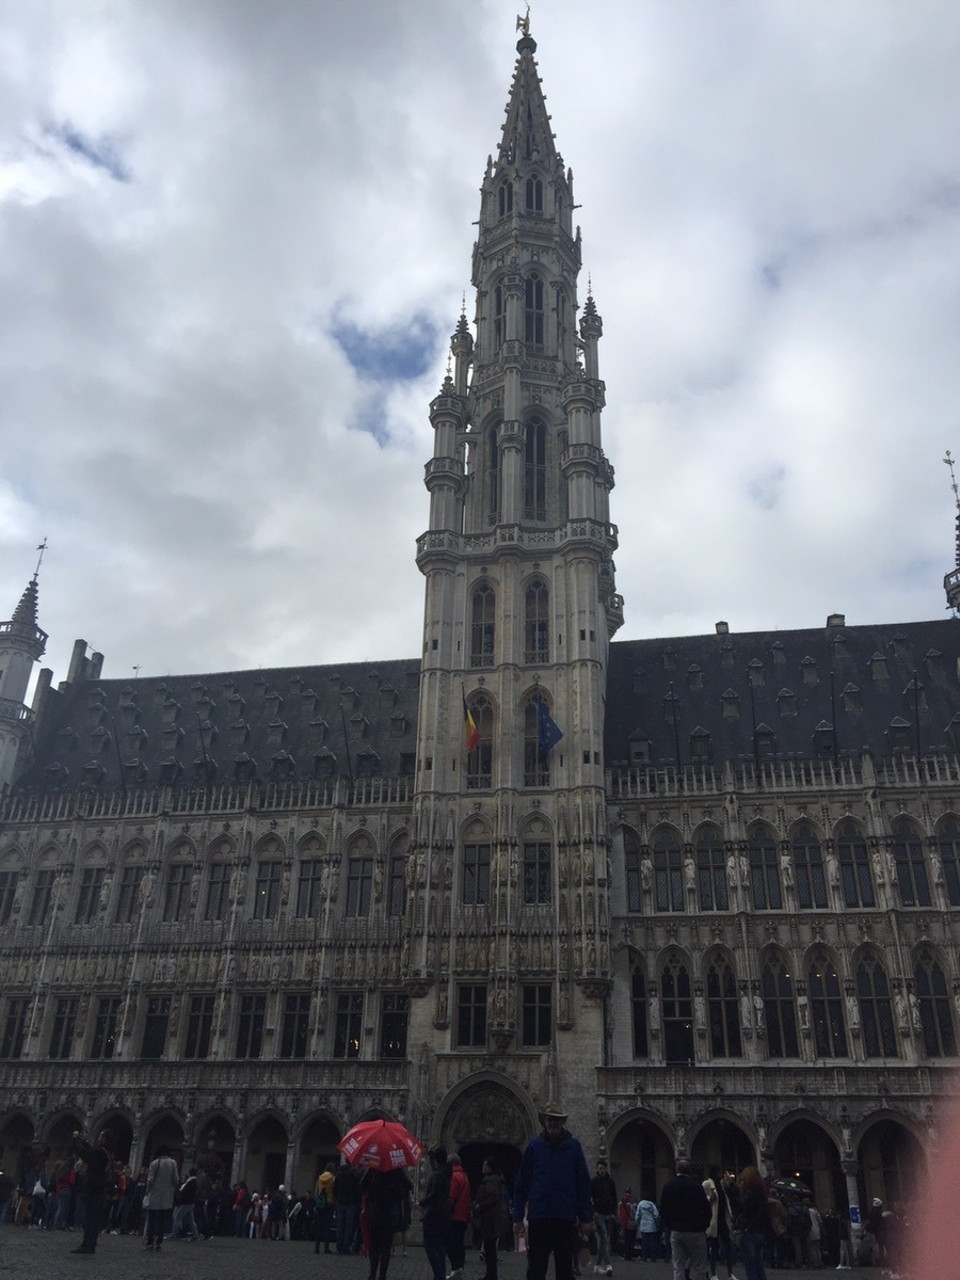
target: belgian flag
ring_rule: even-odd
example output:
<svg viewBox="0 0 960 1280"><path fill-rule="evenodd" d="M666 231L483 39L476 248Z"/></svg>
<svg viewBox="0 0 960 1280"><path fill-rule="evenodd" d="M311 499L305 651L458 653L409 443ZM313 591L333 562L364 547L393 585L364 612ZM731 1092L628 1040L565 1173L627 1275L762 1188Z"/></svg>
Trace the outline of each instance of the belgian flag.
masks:
<svg viewBox="0 0 960 1280"><path fill-rule="evenodd" d="M466 702L465 695L462 694L464 721L466 749L468 754L477 747L480 737L478 728L470 710Z"/></svg>

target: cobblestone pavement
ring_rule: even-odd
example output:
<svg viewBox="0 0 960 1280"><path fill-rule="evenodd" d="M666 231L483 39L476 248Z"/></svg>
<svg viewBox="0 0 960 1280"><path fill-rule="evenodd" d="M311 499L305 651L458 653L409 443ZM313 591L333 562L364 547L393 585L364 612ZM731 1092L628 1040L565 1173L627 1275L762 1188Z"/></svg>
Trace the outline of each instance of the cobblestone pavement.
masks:
<svg viewBox="0 0 960 1280"><path fill-rule="evenodd" d="M314 1255L312 1244L304 1242L262 1242L220 1237L198 1242L166 1240L160 1254L144 1251L138 1236L101 1237L95 1256L74 1256L71 1251L81 1241L79 1233L32 1231L7 1225L0 1229L0 1280L73 1280L74 1275L94 1273L99 1278L122 1280L271 1280L272 1275L285 1280L367 1280L367 1261L360 1256ZM430 1280L430 1271L421 1245L409 1245L405 1257L399 1248L392 1259L388 1280ZM671 1280L672 1270L664 1263L620 1262L615 1262L613 1280ZM507 1254L501 1257L500 1274L503 1280L525 1280L525 1259L523 1254ZM779 1280L824 1280L837 1274L831 1269L773 1271L769 1274ZM474 1252L469 1252L463 1280L482 1280L483 1266ZM880 1280L879 1269L857 1268L840 1274L847 1280ZM592 1267L584 1271L584 1280L593 1280ZM743 1280L742 1267L735 1274Z"/></svg>

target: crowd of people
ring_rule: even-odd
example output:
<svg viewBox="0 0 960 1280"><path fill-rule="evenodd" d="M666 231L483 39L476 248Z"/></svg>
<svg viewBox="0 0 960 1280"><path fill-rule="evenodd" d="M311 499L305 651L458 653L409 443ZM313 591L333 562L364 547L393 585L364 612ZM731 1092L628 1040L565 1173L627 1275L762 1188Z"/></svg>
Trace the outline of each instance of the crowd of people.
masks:
<svg viewBox="0 0 960 1280"><path fill-rule="evenodd" d="M754 1166L735 1173L711 1167L704 1180L681 1158L656 1202L646 1196L636 1201L630 1188L620 1195L605 1159L599 1159L591 1180L581 1145L565 1127L566 1114L552 1102L541 1112L542 1133L526 1146L512 1193L493 1158L485 1160L476 1187L472 1186L459 1156L438 1146L429 1151L429 1171L419 1203L421 1237L433 1280L463 1280L468 1236L479 1249L485 1280L498 1280L498 1255L505 1247L527 1251L527 1280L544 1280L552 1256L557 1280L570 1280L591 1268L596 1275L613 1275L613 1259L671 1262L676 1280L718 1280L721 1267L729 1280L741 1269L745 1280L767 1280L766 1269L879 1266L897 1280L904 1216L874 1199L854 1242L848 1217L819 1212L808 1189L793 1179L765 1180ZM142 1235L145 1250L160 1250L165 1237L196 1241L227 1235L265 1241L310 1240L316 1253L363 1254L369 1262L369 1280L385 1280L396 1241L405 1250L414 1212L414 1186L405 1168L381 1172L332 1161L325 1166L311 1191L299 1193L282 1185L255 1191L243 1181L230 1185L217 1171L180 1163L163 1147L136 1175L115 1156L108 1131L91 1140L76 1131L71 1156L51 1164L41 1156L18 1182L0 1171L0 1218L31 1229L84 1233L74 1253L94 1253L100 1233Z"/></svg>

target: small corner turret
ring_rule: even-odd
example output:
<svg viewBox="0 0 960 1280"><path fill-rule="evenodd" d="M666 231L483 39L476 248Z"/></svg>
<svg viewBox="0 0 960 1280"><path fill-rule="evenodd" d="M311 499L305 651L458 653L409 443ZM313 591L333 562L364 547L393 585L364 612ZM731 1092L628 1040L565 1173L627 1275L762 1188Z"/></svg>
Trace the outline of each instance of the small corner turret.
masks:
<svg viewBox="0 0 960 1280"><path fill-rule="evenodd" d="M22 748L32 730L33 715L25 700L34 664L45 651L47 635L38 625L38 562L37 569L24 591L9 621L0 622L0 787L9 785L15 777Z"/></svg>

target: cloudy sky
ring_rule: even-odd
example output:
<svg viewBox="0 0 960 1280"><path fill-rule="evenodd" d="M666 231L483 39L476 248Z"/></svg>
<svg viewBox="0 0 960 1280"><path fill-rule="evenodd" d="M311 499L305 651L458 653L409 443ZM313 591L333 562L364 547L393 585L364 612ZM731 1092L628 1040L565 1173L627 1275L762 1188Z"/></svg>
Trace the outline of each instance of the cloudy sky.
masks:
<svg viewBox="0 0 960 1280"><path fill-rule="evenodd" d="M417 656L423 596L413 546L428 517L421 472L432 445L427 415L469 275L480 179L498 137L516 52L513 0L0 0L0 616L9 617L48 537L39 590L48 663L62 679L75 637L104 652L110 677ZM943 573L954 566L954 502L943 451L960 449L960 8L947 0L539 0L531 24L559 147L575 172L585 263L604 322L605 446L618 474L611 512L622 533L617 569L627 619L621 638L708 632L720 618L737 630L818 626L834 611L854 624L941 617Z"/></svg>

